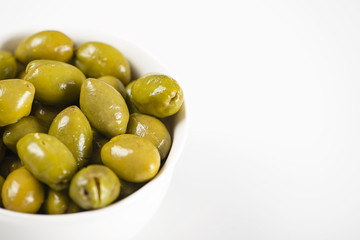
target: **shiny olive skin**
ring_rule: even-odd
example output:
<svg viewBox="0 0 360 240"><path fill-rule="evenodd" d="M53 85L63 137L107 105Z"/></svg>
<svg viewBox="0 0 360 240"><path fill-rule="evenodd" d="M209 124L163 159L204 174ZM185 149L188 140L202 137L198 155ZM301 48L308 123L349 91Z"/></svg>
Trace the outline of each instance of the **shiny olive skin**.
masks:
<svg viewBox="0 0 360 240"><path fill-rule="evenodd" d="M34 213L38 212L44 200L44 187L26 168L22 167L10 173L7 178L6 178L2 188L2 199L4 207L7 209L20 212L30 213Z"/></svg>
<svg viewBox="0 0 360 240"><path fill-rule="evenodd" d="M86 117L82 112L77 106L70 106L65 109L58 114L53 121L49 129L48 134L54 136L64 143L72 153L76 161L78 167L81 168L89 159L91 155L92 151L92 147L93 135L91 126Z"/></svg>
<svg viewBox="0 0 360 240"><path fill-rule="evenodd" d="M46 213L49 214L62 214L66 212L68 208L69 204L69 198L66 193L67 192L61 191L57 191L50 189L48 190L47 196L44 203L44 208Z"/></svg>
<svg viewBox="0 0 360 240"><path fill-rule="evenodd" d="M125 87L124 85L120 80L115 77L111 76L101 76L103 77L99 77L98 80L102 81L108 84L113 87L122 95L125 100L126 96Z"/></svg>
<svg viewBox="0 0 360 240"><path fill-rule="evenodd" d="M131 77L131 73L130 66L127 60L121 52L112 46L108 44L100 42L87 42L80 45L76 51L75 65L85 73L88 77L92 78L96 78L107 75L110 75L115 77L122 81L125 85L130 81Z"/></svg>
<svg viewBox="0 0 360 240"><path fill-rule="evenodd" d="M82 169L77 172L72 179L70 184L69 191L70 198L79 206L84 209L95 209L104 207L116 200L120 193L121 186L120 181L116 175L112 170L105 166L101 165L90 165Z"/></svg>
<svg viewBox="0 0 360 240"><path fill-rule="evenodd" d="M125 101L120 93L115 90L115 89L104 82L90 78L85 80L81 88L80 99L80 108L86 116L93 127L108 138L125 133L129 118L129 112Z"/></svg>
<svg viewBox="0 0 360 240"><path fill-rule="evenodd" d="M67 193L68 189L66 189L61 191L57 191L50 189L49 189L43 205L44 209L43 209L46 214L60 214L73 213L81 211L81 208L74 203L70 198Z"/></svg>
<svg viewBox="0 0 360 240"><path fill-rule="evenodd" d="M27 81L19 79L10 79L8 80L1 80L0 83L0 127L8 125L14 123L23 117L30 114L35 92L35 89L33 84Z"/></svg>
<svg viewBox="0 0 360 240"><path fill-rule="evenodd" d="M142 113L152 115L157 117L162 118L170 116L174 114L179 110L182 105L183 101L183 91L175 80L170 77L165 75L153 74L148 74L136 80L135 81L131 88L131 100L135 107Z"/></svg>
<svg viewBox="0 0 360 240"><path fill-rule="evenodd" d="M61 32L57 31L41 31L30 36L22 40L17 47L15 51L15 55L18 60L26 64L33 60L40 59L44 59L55 60L65 62L69 61L73 55L74 51L74 44L72 40L68 36Z"/></svg>
<svg viewBox="0 0 360 240"><path fill-rule="evenodd" d="M5 180L4 177L0 176L0 207L3 207L2 199L1 195L3 194L1 194L3 185Z"/></svg>
<svg viewBox="0 0 360 240"><path fill-rule="evenodd" d="M35 98L42 103L49 105L63 105L70 104L77 100L78 100L82 83L86 77L79 69L72 65L63 62L51 60L34 60L29 63L26 68L26 74L24 79L32 83L36 87Z"/></svg>
<svg viewBox="0 0 360 240"><path fill-rule="evenodd" d="M33 103L32 107L31 114L43 122L44 126L45 126L48 128L49 128L53 120L63 109L60 107L54 106L50 106L43 104L38 101L35 100Z"/></svg>
<svg viewBox="0 0 360 240"><path fill-rule="evenodd" d="M126 181L139 183L147 181L153 178L157 173L160 167L160 155L156 147L147 139L131 134L122 134L113 138L103 146L101 153L102 163L110 168L122 179Z"/></svg>
<svg viewBox="0 0 360 240"><path fill-rule="evenodd" d="M134 113L130 115L127 131L127 133L134 134L145 138L149 140L158 148L161 158L164 159L167 155L170 149L171 145L171 137L169 132L164 124L158 119L154 117L147 115L139 113Z"/></svg>
<svg viewBox="0 0 360 240"><path fill-rule="evenodd" d="M17 153L16 146L17 142L24 136L29 133L46 133L47 129L45 125L40 120L33 116L27 116L12 124L7 126L4 131L4 133L2 138L4 143L12 152Z"/></svg>
<svg viewBox="0 0 360 240"><path fill-rule="evenodd" d="M9 154L11 155L5 155L4 159L0 164L0 175L4 177L5 178L12 172L17 169L22 167L23 165L18 156L14 154Z"/></svg>
<svg viewBox="0 0 360 240"><path fill-rule="evenodd" d="M20 158L24 165L36 178L45 183L51 188L58 191L66 188L77 169L76 161L71 152L62 142L55 137L44 133L31 133L26 135L17 142L17 151Z"/></svg>
<svg viewBox="0 0 360 240"><path fill-rule="evenodd" d="M12 52L5 51L1 51L0 49L0 80L4 79L8 79L15 78L17 71L17 63L15 57L10 53Z"/></svg>
<svg viewBox="0 0 360 240"><path fill-rule="evenodd" d="M94 129L92 129L93 131L93 149L90 160L89 159L89 164L102 164L101 157L101 150L103 146L104 145L110 140L104 136Z"/></svg>

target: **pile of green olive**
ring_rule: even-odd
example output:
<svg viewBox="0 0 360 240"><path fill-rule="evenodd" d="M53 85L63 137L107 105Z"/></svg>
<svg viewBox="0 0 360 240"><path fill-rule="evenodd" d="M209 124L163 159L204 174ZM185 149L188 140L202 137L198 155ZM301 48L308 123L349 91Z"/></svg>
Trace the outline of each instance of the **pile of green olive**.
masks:
<svg viewBox="0 0 360 240"><path fill-rule="evenodd" d="M76 46L71 38L59 31L42 31L27 37L18 44L14 52L0 51L0 203L0 207L18 212L52 214L61 214L102 208L131 194L155 177L168 155L171 145L172 139L163 119L177 113L183 103L183 92L177 82L171 77L161 74L147 74L136 79L132 79L129 61L120 51L107 43L97 42L86 42Z"/></svg>

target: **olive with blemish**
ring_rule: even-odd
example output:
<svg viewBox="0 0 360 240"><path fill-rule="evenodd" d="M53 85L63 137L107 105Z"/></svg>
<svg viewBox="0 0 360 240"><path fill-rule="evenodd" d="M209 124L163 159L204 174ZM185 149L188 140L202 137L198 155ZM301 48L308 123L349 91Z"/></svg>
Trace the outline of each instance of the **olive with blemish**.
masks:
<svg viewBox="0 0 360 240"><path fill-rule="evenodd" d="M84 168L83 168L75 174L71 181L69 189L69 194L72 200L83 209L95 209L104 207L112 203L119 196L121 187L120 181L116 175L112 170L105 166L101 165L90 165Z"/></svg>

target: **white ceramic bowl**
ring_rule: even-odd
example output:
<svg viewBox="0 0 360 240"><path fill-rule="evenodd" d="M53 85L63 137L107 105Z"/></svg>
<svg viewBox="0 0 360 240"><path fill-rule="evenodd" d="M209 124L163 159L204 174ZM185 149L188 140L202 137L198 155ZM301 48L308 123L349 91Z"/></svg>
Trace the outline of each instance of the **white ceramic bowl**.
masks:
<svg viewBox="0 0 360 240"><path fill-rule="evenodd" d="M175 165L178 160L184 144L186 136L186 122L185 103L175 116L169 118L167 124L172 135L173 143L166 162L156 177L136 192L128 197L122 200L102 209L71 214L55 215L26 214L2 209L0 209L0 239L8 240L33 239L42 240L49 239L53 240L76 239L97 240L104 239L108 240L117 239L129 239L137 234L151 219L159 207L170 183ZM83 32L78 30L68 29L56 29L63 32L73 39L76 44L82 43L88 41L101 41L112 45L122 51L129 61L132 67L132 72L135 77L151 72L157 72L171 75L162 64L144 50L125 40L119 39L104 33L94 32ZM0 34L0 50L13 50L22 38L44 29L34 29L25 31L11 30ZM180 87L182 82L178 80Z"/></svg>

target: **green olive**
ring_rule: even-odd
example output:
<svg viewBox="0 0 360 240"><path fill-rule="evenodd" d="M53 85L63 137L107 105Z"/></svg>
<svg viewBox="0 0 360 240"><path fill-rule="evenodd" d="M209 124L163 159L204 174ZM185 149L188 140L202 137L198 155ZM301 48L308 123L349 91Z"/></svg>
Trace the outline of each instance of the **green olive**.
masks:
<svg viewBox="0 0 360 240"><path fill-rule="evenodd" d="M69 202L68 207L65 212L66 213L74 213L82 211L82 209L69 198Z"/></svg>
<svg viewBox="0 0 360 240"><path fill-rule="evenodd" d="M32 107L31 114L32 115L41 120L47 128L49 128L54 118L63 110L61 107L44 105L38 101L35 100L33 103Z"/></svg>
<svg viewBox="0 0 360 240"><path fill-rule="evenodd" d="M12 152L17 153L16 146L17 142L24 136L29 133L46 133L47 129L40 120L33 116L27 116L12 124L7 126L4 131L3 138L2 138L4 143Z"/></svg>
<svg viewBox="0 0 360 240"><path fill-rule="evenodd" d="M139 78L134 83L131 88L131 100L135 107L142 113L151 115L162 118L170 116L174 114L179 110L182 105L183 101L183 91L175 80L170 77L165 75L150 74Z"/></svg>
<svg viewBox="0 0 360 240"><path fill-rule="evenodd" d="M109 142L104 145L101 151L102 163L112 169L120 178L130 182L144 182L153 178L157 173L160 167L160 154L156 147L147 139L131 134L123 134L112 138Z"/></svg>
<svg viewBox="0 0 360 240"><path fill-rule="evenodd" d="M29 115L31 111L31 108L34 97L35 91L34 85L27 81L19 79L0 80L0 126L5 126L14 123L23 117Z"/></svg>
<svg viewBox="0 0 360 240"><path fill-rule="evenodd" d="M169 132L164 124L158 119L154 117L147 115L139 113L134 113L130 115L127 131L128 133L137 135L145 138L149 140L158 148L161 158L164 159L167 155L170 149L171 145L171 137Z"/></svg>
<svg viewBox="0 0 360 240"><path fill-rule="evenodd" d="M1 51L0 49L0 80L5 79L10 79L15 77L17 72L17 63L14 56L10 53L12 52L5 51Z"/></svg>
<svg viewBox="0 0 360 240"><path fill-rule="evenodd" d="M83 168L75 174L71 181L69 190L69 194L71 198L76 204L85 209L95 209L104 207L116 200L119 195L121 186L120 182L118 178L114 172L107 167L102 165L90 165L84 168Z"/></svg>
<svg viewBox="0 0 360 240"><path fill-rule="evenodd" d="M28 170L22 167L9 174L4 183L2 189L2 199L4 207L7 209L20 212L31 213L36 213L40 208L44 200L44 187Z"/></svg>
<svg viewBox="0 0 360 240"><path fill-rule="evenodd" d="M80 99L80 107L88 119L91 125L100 132L109 138L126 132L126 128L128 123L129 116L129 112L125 101L121 94L115 90L115 89L104 82L94 79L89 78L85 80L81 88Z"/></svg>
<svg viewBox="0 0 360 240"><path fill-rule="evenodd" d="M125 88L126 96L125 100L126 100L127 105L129 109L129 112L132 113L139 112L139 111L134 105L132 102L132 96L131 89L133 85L135 82L136 81L131 81Z"/></svg>
<svg viewBox="0 0 360 240"><path fill-rule="evenodd" d="M51 214L62 214L66 212L68 208L69 204L69 198L66 193L67 192L61 191L57 191L50 189L48 190L47 196L44 203L44 208L46 213Z"/></svg>
<svg viewBox="0 0 360 240"><path fill-rule="evenodd" d="M64 143L72 153L76 161L79 168L81 168L89 159L91 155L92 151L92 143L93 135L91 127L86 117L82 112L77 106L70 106L62 111L56 116L51 125L48 134L54 136Z"/></svg>
<svg viewBox="0 0 360 240"><path fill-rule="evenodd" d="M120 80L115 77L111 76L101 76L103 77L99 77L98 80L102 81L108 84L113 87L122 95L125 100L126 96L125 87L124 85Z"/></svg>
<svg viewBox="0 0 360 240"><path fill-rule="evenodd" d="M69 184L69 182L77 169L76 161L71 152L62 142L55 137L44 133L29 133L19 140L17 144L17 151L20 158L24 165L36 178L45 183L51 188L58 191L66 188Z"/></svg>
<svg viewBox="0 0 360 240"><path fill-rule="evenodd" d="M66 62L70 60L73 54L74 50L74 44L72 40L68 36L61 32L57 31L41 31L30 36L22 40L17 47L15 51L15 55L17 59L26 64L33 60L38 59L44 59L55 60L59 61Z"/></svg>
<svg viewBox="0 0 360 240"><path fill-rule="evenodd" d="M0 162L1 164L4 159L6 152L7 149L4 143L2 138L0 138ZM3 135L4 129L0 129L0 136Z"/></svg>
<svg viewBox="0 0 360 240"><path fill-rule="evenodd" d="M0 207L3 207L2 199L1 195L3 194L1 194L3 185L5 180L4 177L0 176Z"/></svg>
<svg viewBox="0 0 360 240"><path fill-rule="evenodd" d="M5 155L4 159L3 160L0 164L0 175L4 177L5 178L12 172L17 169L23 166L22 162L21 161L18 156L14 154L9 154L11 155Z"/></svg>
<svg viewBox="0 0 360 240"><path fill-rule="evenodd" d="M120 180L121 184L121 192L119 198L122 199L127 197L128 196L129 196L141 188L146 183L138 183L128 182L122 179Z"/></svg>
<svg viewBox="0 0 360 240"><path fill-rule="evenodd" d="M121 52L112 46L104 43L98 42L86 42L79 46L76 52L76 56L75 65L85 73L89 77L93 78L97 78L102 76L109 75L113 76L119 79L126 85L130 81L131 77L130 65L127 60Z"/></svg>
<svg viewBox="0 0 360 240"><path fill-rule="evenodd" d="M102 164L101 157L101 150L103 146L104 145L110 140L104 136L94 129L92 129L93 131L93 149L90 160L89 161L90 164Z"/></svg>
<svg viewBox="0 0 360 240"><path fill-rule="evenodd" d="M32 83L36 87L35 98L42 103L50 105L62 105L71 104L79 98L81 84L85 79L85 75L76 67L67 63L51 60L34 60L29 63L26 68L26 74L24 79Z"/></svg>
<svg viewBox="0 0 360 240"><path fill-rule="evenodd" d="M49 189L43 205L44 207L44 213L49 214L62 214L80 212L81 208L74 203L71 199L68 194L68 189L67 189L60 191L56 191L52 189Z"/></svg>

